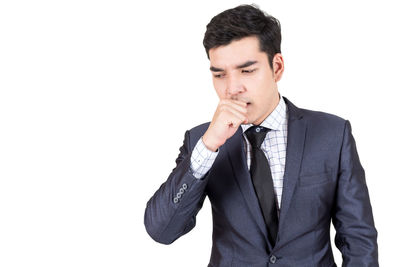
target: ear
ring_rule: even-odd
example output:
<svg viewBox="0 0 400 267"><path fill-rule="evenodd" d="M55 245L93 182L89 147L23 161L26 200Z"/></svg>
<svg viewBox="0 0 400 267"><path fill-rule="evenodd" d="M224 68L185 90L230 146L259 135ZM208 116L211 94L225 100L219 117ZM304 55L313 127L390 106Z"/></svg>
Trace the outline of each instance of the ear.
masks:
<svg viewBox="0 0 400 267"><path fill-rule="evenodd" d="M281 78L284 71L284 63L283 58L281 53L278 53L274 55L273 62L273 70L274 78L275 82L278 82Z"/></svg>

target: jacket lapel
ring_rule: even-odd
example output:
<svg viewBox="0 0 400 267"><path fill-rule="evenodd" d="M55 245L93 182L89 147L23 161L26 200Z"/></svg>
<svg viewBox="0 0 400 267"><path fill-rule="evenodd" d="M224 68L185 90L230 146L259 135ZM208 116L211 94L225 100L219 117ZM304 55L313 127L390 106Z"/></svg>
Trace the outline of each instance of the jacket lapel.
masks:
<svg viewBox="0 0 400 267"><path fill-rule="evenodd" d="M283 182L283 190L282 194L280 215L279 222L280 229L282 229L281 227L290 206L290 204L294 191L296 185L298 180L302 159L305 140L307 126L305 120L300 109L293 105L287 98L283 97L287 105L289 114L288 121L288 132L287 141L286 158L284 175Z"/></svg>
<svg viewBox="0 0 400 267"><path fill-rule="evenodd" d="M306 124L301 111L285 97L283 97L287 105L289 117L288 118L288 133L287 140L286 159L284 175L284 179L279 222L280 229L289 207L299 175L306 133ZM257 224L264 235L266 240L268 240L267 236L266 227L258 201L256 194L254 190L247 164L246 154L245 154L242 128L240 126L235 134L227 141L221 149L226 151L236 180L247 205ZM278 238L279 240L279 231Z"/></svg>
<svg viewBox="0 0 400 267"><path fill-rule="evenodd" d="M229 139L227 141L223 148L227 150L228 157L233 170L234 175L238 185L248 207L252 214L254 219L267 240L267 235L265 223L259 206L258 201L256 194L254 190L249 171L247 165L247 161L245 152L244 147L244 142L242 134L242 129L243 128L239 127L236 133Z"/></svg>

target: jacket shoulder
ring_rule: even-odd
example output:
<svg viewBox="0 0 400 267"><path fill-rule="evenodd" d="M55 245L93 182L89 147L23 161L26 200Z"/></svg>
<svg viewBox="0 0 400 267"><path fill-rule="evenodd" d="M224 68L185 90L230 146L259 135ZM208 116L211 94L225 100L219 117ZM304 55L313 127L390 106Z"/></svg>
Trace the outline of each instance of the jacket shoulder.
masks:
<svg viewBox="0 0 400 267"><path fill-rule="evenodd" d="M313 110L307 109L301 109L303 108L300 109L304 115L305 118L311 122L324 121L331 124L344 124L346 120L346 119L334 114L326 112Z"/></svg>
<svg viewBox="0 0 400 267"><path fill-rule="evenodd" d="M285 97L283 97L289 110L289 119L291 119L290 117L294 118L298 118L303 117L308 123L310 125L316 124L317 125L326 125L337 126L344 125L347 120L334 114L329 113L321 111L314 110L302 108L298 107L291 102L290 100Z"/></svg>
<svg viewBox="0 0 400 267"><path fill-rule="evenodd" d="M208 122L195 126L189 130L191 133L200 132L204 133L208 128L210 123L211 122Z"/></svg>
<svg viewBox="0 0 400 267"><path fill-rule="evenodd" d="M321 111L317 111L308 109L301 109L304 118L307 122L308 129L313 133L318 133L319 136L323 136L327 137L332 138L332 136L339 137L339 138L343 135L346 125L347 120L337 115Z"/></svg>
<svg viewBox="0 0 400 267"><path fill-rule="evenodd" d="M204 134L207 130L209 126L210 122L208 122L195 126L187 131L188 136L189 134L190 143L191 147L194 147L198 141Z"/></svg>

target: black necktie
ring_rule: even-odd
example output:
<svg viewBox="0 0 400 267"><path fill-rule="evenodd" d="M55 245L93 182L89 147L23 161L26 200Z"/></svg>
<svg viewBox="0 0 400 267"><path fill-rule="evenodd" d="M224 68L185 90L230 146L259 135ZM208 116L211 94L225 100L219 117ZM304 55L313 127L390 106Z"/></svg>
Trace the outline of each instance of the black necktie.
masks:
<svg viewBox="0 0 400 267"><path fill-rule="evenodd" d="M273 247L275 245L278 229L278 218L274 192L273 182L270 167L267 159L261 148L261 145L267 133L270 129L260 126L251 126L245 133L252 147L252 157L250 169L250 172L254 187L263 215L267 228L269 239Z"/></svg>

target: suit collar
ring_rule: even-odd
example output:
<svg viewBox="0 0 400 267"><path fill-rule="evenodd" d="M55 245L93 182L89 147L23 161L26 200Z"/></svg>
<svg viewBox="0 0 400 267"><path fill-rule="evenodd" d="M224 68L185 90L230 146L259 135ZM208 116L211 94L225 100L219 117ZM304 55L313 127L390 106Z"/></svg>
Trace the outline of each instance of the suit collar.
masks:
<svg viewBox="0 0 400 267"><path fill-rule="evenodd" d="M284 96L282 96L282 97L286 104L288 109L289 115L289 120L297 120L302 119L303 115L303 113L301 109L300 109L296 106L288 99Z"/></svg>
<svg viewBox="0 0 400 267"><path fill-rule="evenodd" d="M282 225L289 209L292 198L299 176L302 161L307 129L307 125L303 110L297 107L285 97L283 97L287 105L289 117L288 120L288 130L286 154L285 171L284 170L283 186L280 215L279 220L279 228L282 229ZM277 245L279 245L279 237L280 233L278 231L278 236Z"/></svg>

